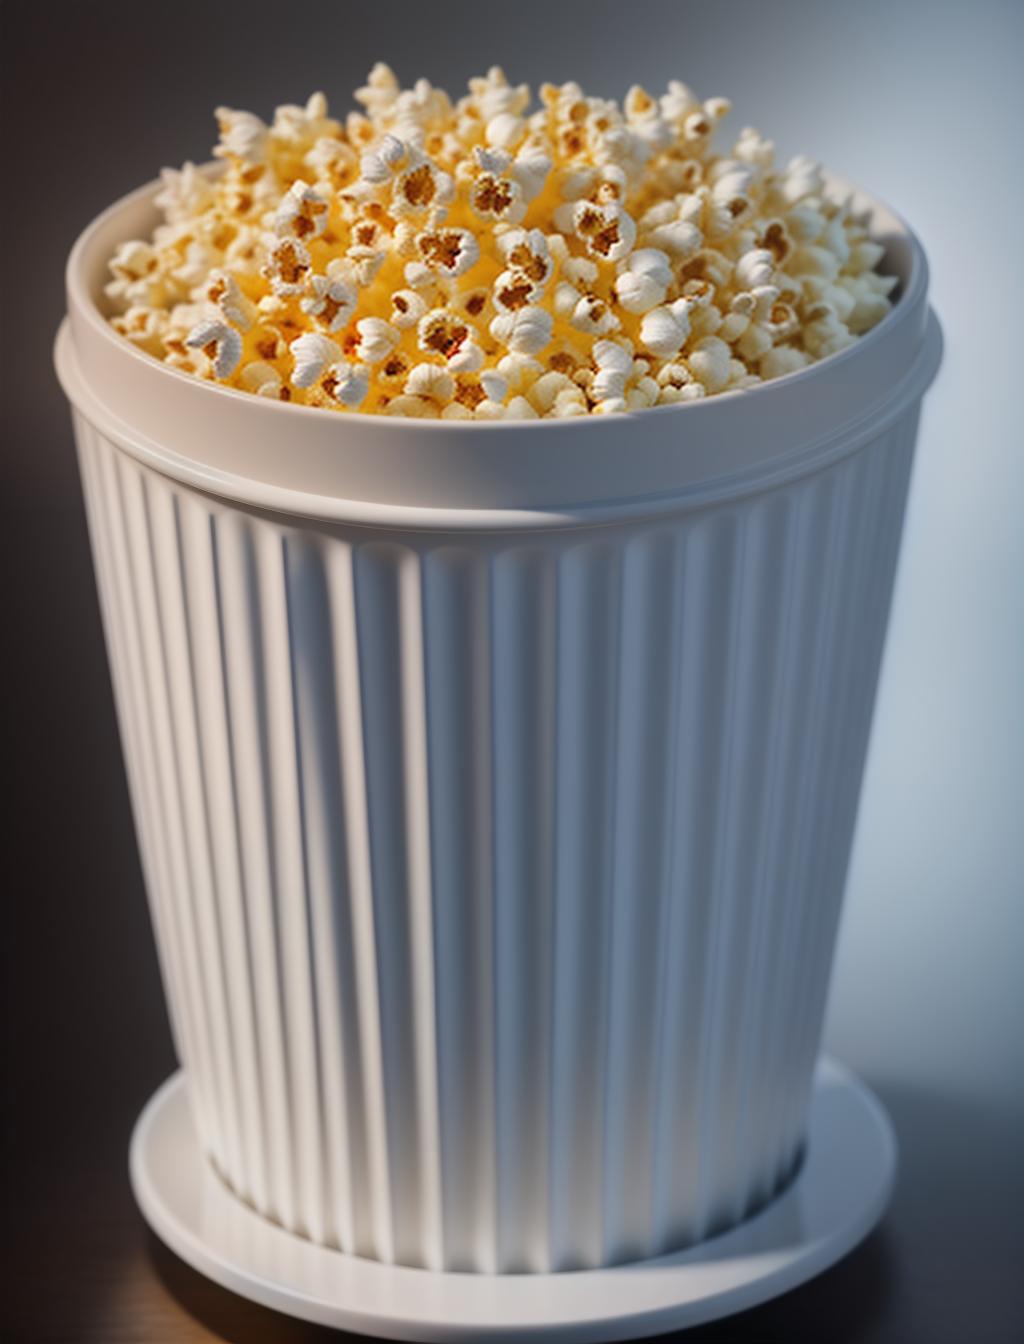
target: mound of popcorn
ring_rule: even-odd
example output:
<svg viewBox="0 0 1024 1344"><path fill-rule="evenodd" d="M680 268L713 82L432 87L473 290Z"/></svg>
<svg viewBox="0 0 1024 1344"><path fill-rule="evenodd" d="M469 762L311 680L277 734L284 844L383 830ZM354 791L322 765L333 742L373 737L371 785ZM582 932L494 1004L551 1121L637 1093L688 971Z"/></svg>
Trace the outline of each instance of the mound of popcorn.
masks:
<svg viewBox="0 0 1024 1344"><path fill-rule="evenodd" d="M884 251L849 201L828 198L819 164L801 156L776 169L772 142L746 127L726 153L712 149L713 133L731 108L726 98L702 100L677 80L659 98L634 85L622 103L585 95L578 84L542 85L536 112L527 85L511 85L499 67L469 81L469 94L455 102L423 78L404 91L387 65L377 64L355 97L363 110L333 120L323 94L278 109L270 126L250 112L218 108L220 173L165 169L156 203L165 217L150 239L122 243L110 263L114 328L140 349L178 369L252 394L328 409L447 419L523 419L632 411L742 389L796 371L853 343L887 313L896 279L876 272Z"/></svg>

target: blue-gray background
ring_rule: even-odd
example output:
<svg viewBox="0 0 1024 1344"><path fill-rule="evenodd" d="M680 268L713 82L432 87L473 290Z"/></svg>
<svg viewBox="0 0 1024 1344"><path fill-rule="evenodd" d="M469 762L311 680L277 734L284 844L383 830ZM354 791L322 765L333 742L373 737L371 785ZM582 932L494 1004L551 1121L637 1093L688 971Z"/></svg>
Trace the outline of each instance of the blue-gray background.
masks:
<svg viewBox="0 0 1024 1344"><path fill-rule="evenodd" d="M633 81L659 92L670 77L733 100L732 130L751 122L776 140L781 157L804 151L889 201L919 231L931 260L933 301L945 331L946 359L926 404L834 979L826 1044L877 1087L895 1119L902 1146L901 1182L884 1232L851 1268L707 1338L996 1342L1024 1333L1021 1291L1024 1103L1024 844L1024 416L1024 376L1023 3L855 3L625 3L310 3L228 6L182 0L175 5L4 6L6 205L4 364L11 440L2 497L26 628L10 694L26 746L26 775L42 787L21 834L29 848L39 816L53 837L52 806L70 819L63 846L33 845L22 884L42 902L86 898L134 939L113 963L109 1025L123 1059L151 1059L166 1035L158 1010L141 1008L156 966L140 922L138 881L88 566L67 417L50 373L49 346L62 309L60 265L75 234L102 207L167 164L206 157L213 137L212 107L221 101L265 114L320 87L340 110L375 59L386 58L406 82L423 73L452 92L497 60L513 80L581 80L588 92L620 96ZM34 1088L45 1087L39 1048L61 1042L66 1016L41 993L23 1053ZM132 1339L186 1338L180 1324L162 1335L152 1321ZM250 1334L187 1334L187 1338L271 1338L252 1325ZM103 1093L103 1065L92 1052L87 1072ZM75 961L54 933L46 957ZM40 538L62 535L66 550L39 552ZM120 1025L136 998L135 1036ZM66 696L53 695L53 668L65 679ZM72 755L93 764L78 777Z"/></svg>

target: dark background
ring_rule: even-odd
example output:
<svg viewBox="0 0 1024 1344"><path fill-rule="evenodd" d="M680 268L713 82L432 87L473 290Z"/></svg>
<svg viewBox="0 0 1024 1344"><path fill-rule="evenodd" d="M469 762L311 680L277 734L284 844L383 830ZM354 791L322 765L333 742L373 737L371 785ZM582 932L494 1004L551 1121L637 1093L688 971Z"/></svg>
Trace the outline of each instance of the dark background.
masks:
<svg viewBox="0 0 1024 1344"><path fill-rule="evenodd" d="M1024 1336L1021 1001L1024 622L1020 384L1022 102L1017 82L1024 35L1021 4L606 3L215 5L184 0L176 4L3 5L3 357L6 437L0 493L5 562L5 759L15 807L4 826L7 923L4 936L6 1320L11 1339L146 1344L194 1341L305 1341L331 1336L256 1307L204 1281L158 1244L134 1209L126 1173L127 1136L142 1104L173 1067L113 711L67 409L52 372L50 349L63 309L62 264L75 235L99 210L167 165L208 157L218 102L269 113L322 87L340 113L375 58L387 59L406 83L423 73L457 95L468 77L499 61L513 80L579 79L589 92L621 96L634 80L659 91L670 76L734 100L733 130L751 121L778 140L781 156L805 150L887 198L921 231L933 265L933 298L946 329L946 364L926 409L837 965L826 1042L877 1088L902 1142L898 1187L889 1217L855 1254L816 1281L754 1312L693 1331L686 1339L898 1344L1004 1344Z"/></svg>

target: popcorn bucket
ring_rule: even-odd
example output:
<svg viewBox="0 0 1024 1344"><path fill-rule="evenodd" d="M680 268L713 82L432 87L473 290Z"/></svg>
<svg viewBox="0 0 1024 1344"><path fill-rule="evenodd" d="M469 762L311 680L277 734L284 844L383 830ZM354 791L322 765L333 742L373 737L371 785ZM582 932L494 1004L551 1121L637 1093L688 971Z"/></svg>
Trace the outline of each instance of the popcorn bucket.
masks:
<svg viewBox="0 0 1024 1344"><path fill-rule="evenodd" d="M861 199L902 283L894 310L857 344L803 371L749 390L628 416L479 424L335 414L249 396L180 373L133 349L100 312L104 264L120 240L145 235L157 221L151 185L107 210L77 241L68 268L69 317L57 341L57 366L72 412L134 813L169 1011L203 1151L231 1191L266 1218L311 1241L388 1263L473 1272L538 1272L617 1264L689 1245L743 1220L782 1189L799 1164L922 396L938 365L941 341L926 304L926 259L909 229L882 205Z"/></svg>

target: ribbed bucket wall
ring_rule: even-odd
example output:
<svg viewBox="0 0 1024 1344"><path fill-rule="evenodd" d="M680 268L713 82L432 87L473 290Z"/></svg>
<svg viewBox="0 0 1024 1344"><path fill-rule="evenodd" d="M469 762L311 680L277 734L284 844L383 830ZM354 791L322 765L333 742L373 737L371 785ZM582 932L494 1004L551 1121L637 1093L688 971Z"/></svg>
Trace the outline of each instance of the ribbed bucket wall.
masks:
<svg viewBox="0 0 1024 1344"><path fill-rule="evenodd" d="M916 408L875 441L820 473L738 502L623 525L527 532L421 533L292 524L207 497L140 466L76 415L76 432L125 754L167 998L204 1149L232 1190L284 1227L344 1251L425 1268L510 1272L600 1266L684 1246L738 1221L772 1196L798 1163L894 570L916 426Z"/></svg>

